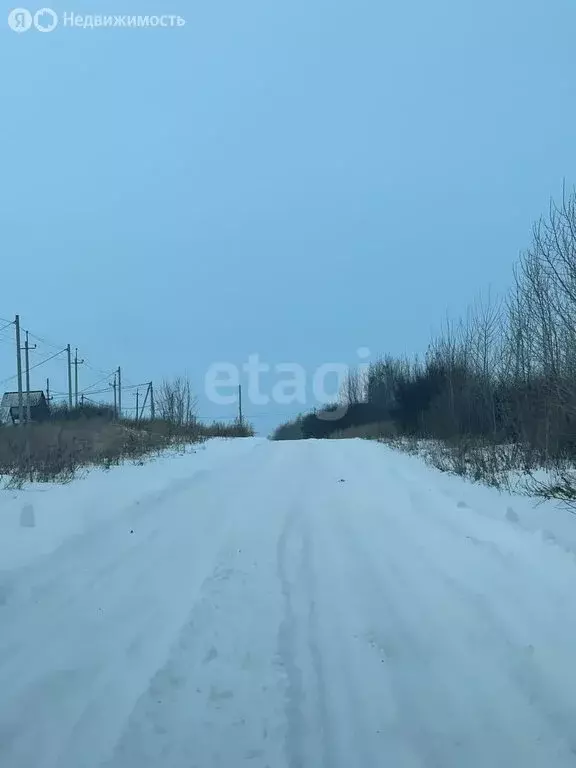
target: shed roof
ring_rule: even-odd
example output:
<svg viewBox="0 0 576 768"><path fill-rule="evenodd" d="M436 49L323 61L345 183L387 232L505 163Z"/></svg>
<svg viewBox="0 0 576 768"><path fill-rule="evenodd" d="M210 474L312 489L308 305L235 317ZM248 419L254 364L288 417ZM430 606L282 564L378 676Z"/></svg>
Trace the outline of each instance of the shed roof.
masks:
<svg viewBox="0 0 576 768"><path fill-rule="evenodd" d="M0 407L19 407L19 392L5 392L1 402ZM45 399L44 391L30 391L29 398L30 406L35 406L41 404ZM22 398L24 406L26 406L28 402L27 393L23 391Z"/></svg>
<svg viewBox="0 0 576 768"><path fill-rule="evenodd" d="M19 396L18 392L7 392L3 394L0 404L0 423L9 424L13 423L13 419L18 419L19 413ZM43 391L30 391L30 395L29 400L31 409L40 406L48 409L48 405ZM24 409L26 409L28 401L27 393L23 392L22 401Z"/></svg>

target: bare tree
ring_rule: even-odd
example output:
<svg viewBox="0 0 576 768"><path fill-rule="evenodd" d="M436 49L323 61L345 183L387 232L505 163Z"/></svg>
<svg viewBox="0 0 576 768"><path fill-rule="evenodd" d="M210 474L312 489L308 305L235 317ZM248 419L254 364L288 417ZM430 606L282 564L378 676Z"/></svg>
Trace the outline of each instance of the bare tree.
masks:
<svg viewBox="0 0 576 768"><path fill-rule="evenodd" d="M485 301L481 298L476 302L469 316L467 339L470 351L469 358L469 366L473 375L470 380L473 386L469 394L475 399L474 406L477 411L476 422L482 431L490 431L495 439L498 429L496 391L499 381L504 372L502 368L502 355L504 331L503 323L502 302L494 300L489 293Z"/></svg>
<svg viewBox="0 0 576 768"><path fill-rule="evenodd" d="M357 369L349 369L341 389L341 398L344 404L349 405L354 405L363 401L364 400L363 393L364 384L361 376Z"/></svg>
<svg viewBox="0 0 576 768"><path fill-rule="evenodd" d="M156 398L156 410L159 417L164 420L178 426L188 426L196 422L197 399L193 394L189 380L183 377L178 377L170 381L163 381Z"/></svg>

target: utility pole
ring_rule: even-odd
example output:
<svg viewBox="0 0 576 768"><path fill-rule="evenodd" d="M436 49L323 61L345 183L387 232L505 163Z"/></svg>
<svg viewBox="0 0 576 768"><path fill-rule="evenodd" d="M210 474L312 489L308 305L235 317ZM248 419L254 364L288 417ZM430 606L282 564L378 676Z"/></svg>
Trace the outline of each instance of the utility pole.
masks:
<svg viewBox="0 0 576 768"><path fill-rule="evenodd" d="M137 388L136 393L136 422L138 422L139 418L139 391Z"/></svg>
<svg viewBox="0 0 576 768"><path fill-rule="evenodd" d="M146 405L150 392L150 384L148 384L146 389L146 393L139 410L139 420L141 421L143 418ZM137 409L137 413L138 415L138 411Z"/></svg>
<svg viewBox="0 0 576 768"><path fill-rule="evenodd" d="M84 406L84 394L81 394L81 405L83 409Z"/></svg>
<svg viewBox="0 0 576 768"><path fill-rule="evenodd" d="M68 398L69 410L72 410L73 405L72 396L72 374L71 351L70 344L68 344L66 349L67 353L68 377Z"/></svg>
<svg viewBox="0 0 576 768"><path fill-rule="evenodd" d="M121 374L121 367L119 366L117 371L118 381L118 418L122 419L122 397Z"/></svg>
<svg viewBox="0 0 576 768"><path fill-rule="evenodd" d="M30 348L29 342L29 332L26 330L25 349L25 364L26 386L26 422L29 423L31 422L30 388L30 377L29 354L29 349L35 349L36 345Z"/></svg>
<svg viewBox="0 0 576 768"><path fill-rule="evenodd" d="M51 405L50 404L52 399L55 399L50 394L50 380L48 377L46 380L46 400L49 410L51 409Z"/></svg>
<svg viewBox="0 0 576 768"><path fill-rule="evenodd" d="M150 388L150 397L151 399L150 403L151 415L151 419L154 420L155 418L155 406L153 388L153 382L150 382L149 386Z"/></svg>
<svg viewBox="0 0 576 768"><path fill-rule="evenodd" d="M241 428L243 424L242 402L242 386L240 385L238 386L239 396L239 422Z"/></svg>
<svg viewBox="0 0 576 768"><path fill-rule="evenodd" d="M23 397L22 386L22 377L21 354L20 323L19 315L15 316L16 339L17 361L18 396L19 426L22 426L24 421Z"/></svg>
<svg viewBox="0 0 576 768"><path fill-rule="evenodd" d="M83 364L85 360L78 360L78 350L76 347L75 352L74 364L75 370L75 406L78 407L78 365Z"/></svg>
<svg viewBox="0 0 576 768"><path fill-rule="evenodd" d="M115 373L113 381L111 385L109 385L113 387L114 407L114 418L116 419L118 418L117 397L117 382L116 375Z"/></svg>

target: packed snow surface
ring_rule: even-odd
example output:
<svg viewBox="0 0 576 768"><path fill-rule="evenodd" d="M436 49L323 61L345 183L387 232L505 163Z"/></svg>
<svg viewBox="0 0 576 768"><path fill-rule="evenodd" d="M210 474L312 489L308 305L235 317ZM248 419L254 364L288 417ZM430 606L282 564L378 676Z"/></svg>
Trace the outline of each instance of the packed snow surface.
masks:
<svg viewBox="0 0 576 768"><path fill-rule="evenodd" d="M0 767L5 768L304 768L575 768L576 754L576 517L549 505L535 509L529 499L504 495L438 473L415 458L360 440L286 442L252 439L212 442L196 452L90 474L65 486L44 486L0 492Z"/></svg>

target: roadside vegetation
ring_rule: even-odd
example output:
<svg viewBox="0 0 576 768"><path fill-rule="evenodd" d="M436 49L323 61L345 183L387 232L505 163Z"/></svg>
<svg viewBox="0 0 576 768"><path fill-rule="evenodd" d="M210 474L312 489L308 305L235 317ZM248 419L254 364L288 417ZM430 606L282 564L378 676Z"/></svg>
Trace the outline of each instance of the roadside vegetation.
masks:
<svg viewBox="0 0 576 768"><path fill-rule="evenodd" d="M143 463L147 459L170 448L184 450L187 446L197 444L213 437L246 437L254 434L252 426L245 422L222 422L202 423L196 416L196 401L187 380L181 378L162 384L157 399L155 419L116 420L114 408L106 404L99 405L89 404L70 409L64 405L51 408L50 417L41 423L30 423L22 427L12 426L0 426L0 475L4 486L18 487L27 482L70 481L80 468L93 466L110 467L127 460Z"/></svg>
<svg viewBox="0 0 576 768"><path fill-rule="evenodd" d="M572 191L550 206L549 213L534 226L532 241L515 266L513 287L507 296L500 299L489 297L474 304L463 319L445 322L440 333L432 339L424 359L405 360L385 357L371 365L363 375L351 371L337 404L303 415L277 429L272 439L362 437L383 440L403 449L418 452L439 469L503 488L522 476L526 490L538 496L576 503L576 244L576 193Z"/></svg>

